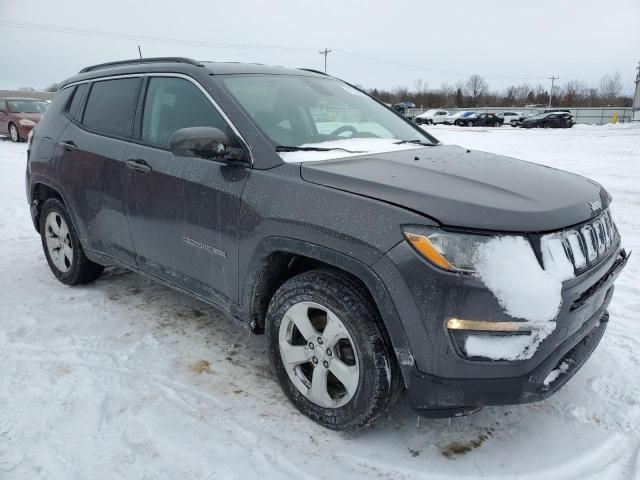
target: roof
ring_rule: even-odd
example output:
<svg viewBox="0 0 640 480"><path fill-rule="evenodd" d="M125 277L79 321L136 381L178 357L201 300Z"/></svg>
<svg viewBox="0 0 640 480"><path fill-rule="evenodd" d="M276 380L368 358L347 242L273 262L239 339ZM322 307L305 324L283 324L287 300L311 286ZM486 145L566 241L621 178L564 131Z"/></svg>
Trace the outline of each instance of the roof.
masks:
<svg viewBox="0 0 640 480"><path fill-rule="evenodd" d="M277 66L273 66L253 63L196 61L192 59L180 57L158 57L151 58L124 60L95 65L84 68L76 75L61 83L61 87L74 82L109 76L139 73L149 73L168 72L185 73L201 71L212 75L245 74L297 75L307 76L324 77L324 73L309 69L300 69Z"/></svg>
<svg viewBox="0 0 640 480"><path fill-rule="evenodd" d="M238 74L254 74L293 75L318 76L326 76L326 74L310 69L300 69L287 67L267 65L255 63L225 62L202 62L205 67L214 75Z"/></svg>

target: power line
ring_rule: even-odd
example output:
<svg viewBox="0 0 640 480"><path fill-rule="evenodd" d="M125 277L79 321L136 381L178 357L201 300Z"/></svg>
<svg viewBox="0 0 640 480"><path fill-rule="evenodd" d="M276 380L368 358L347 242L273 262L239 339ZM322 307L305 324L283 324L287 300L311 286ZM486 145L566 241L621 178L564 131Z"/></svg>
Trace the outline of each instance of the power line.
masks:
<svg viewBox="0 0 640 480"><path fill-rule="evenodd" d="M329 49L325 48L325 49L320 51L319 54L324 55L324 71L326 74L327 70L327 59L328 53L329 53L333 50Z"/></svg>
<svg viewBox="0 0 640 480"><path fill-rule="evenodd" d="M471 73L453 70L433 69L435 68L388 60L364 55L340 49L334 49L334 52L339 55L346 56L350 58L366 62L392 65L398 67L404 68L408 70L420 72L452 74L453 75L467 76ZM487 78L513 80L523 80L540 79L547 78L544 76L528 76L506 75L483 75Z"/></svg>
<svg viewBox="0 0 640 480"><path fill-rule="evenodd" d="M295 47L279 45L250 44L208 41L133 34L92 29L87 29L69 26L9 20L0 20L0 26L18 29L52 32L98 38L104 38L131 41L163 44L212 48L261 51L271 51L289 53L309 53L317 51L317 47ZM333 52L344 57L363 62L390 65L410 71L432 74L446 74L462 76L467 76L471 72L465 72L442 69L410 64L364 55L346 50L325 48L318 53L324 54L325 72L327 68L327 54ZM492 79L515 80L527 80L549 78L544 76L490 75L483 75L487 78Z"/></svg>
<svg viewBox="0 0 640 480"><path fill-rule="evenodd" d="M100 30L86 29L68 26L6 20L0 20L0 26L20 29L45 31L101 38L107 38L143 42L169 44L176 45L247 50L264 50L288 52L306 52L315 51L316 47L292 47L276 45L268 45L216 42L196 40L180 39L168 37L130 34Z"/></svg>

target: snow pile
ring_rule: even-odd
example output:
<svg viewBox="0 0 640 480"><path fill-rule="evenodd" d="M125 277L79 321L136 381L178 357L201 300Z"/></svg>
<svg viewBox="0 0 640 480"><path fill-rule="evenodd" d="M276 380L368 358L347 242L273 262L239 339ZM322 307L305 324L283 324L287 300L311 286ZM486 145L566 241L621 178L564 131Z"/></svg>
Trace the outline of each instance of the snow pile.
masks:
<svg viewBox="0 0 640 480"><path fill-rule="evenodd" d="M558 312L561 304L562 277L558 277L556 270L548 271L542 269L529 243L525 238L516 236L494 237L479 247L475 264L477 275L496 297L506 313L514 317L538 323L552 321Z"/></svg>
<svg viewBox="0 0 640 480"><path fill-rule="evenodd" d="M550 386L554 382L556 381L559 376L565 373L569 370L570 365L568 361L564 361L555 369L550 372L544 380L543 383L546 387Z"/></svg>
<svg viewBox="0 0 640 480"><path fill-rule="evenodd" d="M566 253L562 241L562 237L558 235L548 235L541 238L541 249L545 271L549 273L561 281L572 279L575 275L573 265ZM579 245L576 245L577 249L573 250L579 254L582 255ZM578 237L573 237L576 241ZM579 263L579 258L575 260Z"/></svg>
<svg viewBox="0 0 640 480"><path fill-rule="evenodd" d="M548 322L542 329L534 331L531 335L515 335L503 336L473 335L468 337L465 344L465 348L467 355L474 357L476 356L488 358L495 360L505 360L512 361L529 359L534 355L539 345L555 328L555 322Z"/></svg>
<svg viewBox="0 0 640 480"><path fill-rule="evenodd" d="M280 157L285 161L289 163L335 159L374 153L382 153L394 151L422 148L423 146L418 144L404 143L396 143L401 140L396 139L374 138L355 138L351 139L345 139L326 141L301 145L300 147L304 148L311 147L337 149L326 151L307 151L279 152Z"/></svg>
<svg viewBox="0 0 640 480"><path fill-rule="evenodd" d="M536 328L530 335L496 336L470 335L465 342L466 353L471 356L480 356L497 360L521 360L531 358L540 344L555 328L554 320L562 303L562 282L573 277L573 269L560 245L551 240L544 245L546 270L541 267L529 243L525 238L516 236L505 236L493 238L479 247L475 261L476 274L494 295L505 312L511 316L534 323Z"/></svg>

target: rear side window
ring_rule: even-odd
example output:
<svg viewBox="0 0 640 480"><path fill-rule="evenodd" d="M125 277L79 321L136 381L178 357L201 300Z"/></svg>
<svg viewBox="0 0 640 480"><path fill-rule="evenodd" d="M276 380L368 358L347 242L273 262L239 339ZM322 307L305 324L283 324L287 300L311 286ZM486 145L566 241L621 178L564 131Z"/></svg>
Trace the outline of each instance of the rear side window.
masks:
<svg viewBox="0 0 640 480"><path fill-rule="evenodd" d="M101 133L122 137L131 137L135 110L141 79L137 78L122 79L99 81L93 83L87 100L82 123L88 128Z"/></svg>
<svg viewBox="0 0 640 480"><path fill-rule="evenodd" d="M87 84L79 84L75 89L71 102L69 103L69 107L67 111L68 115L75 120L79 120L79 110L80 104L83 98L87 88Z"/></svg>
<svg viewBox="0 0 640 480"><path fill-rule="evenodd" d="M143 115L141 140L145 143L161 148L168 149L171 135L175 131L182 128L202 126L208 126L217 128L228 134L227 125L224 119L206 96L191 82L180 78L156 77L150 79L146 96Z"/></svg>

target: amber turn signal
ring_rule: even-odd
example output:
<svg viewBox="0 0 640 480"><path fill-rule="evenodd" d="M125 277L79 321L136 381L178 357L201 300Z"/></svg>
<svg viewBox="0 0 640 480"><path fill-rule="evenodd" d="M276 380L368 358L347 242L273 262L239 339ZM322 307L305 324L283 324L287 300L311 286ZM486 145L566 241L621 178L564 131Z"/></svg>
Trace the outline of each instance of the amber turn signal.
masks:
<svg viewBox="0 0 640 480"><path fill-rule="evenodd" d="M431 242L428 237L408 232L404 232L404 235L408 242L412 245L414 249L433 264L445 270L451 271L455 270L451 265L436 249Z"/></svg>

